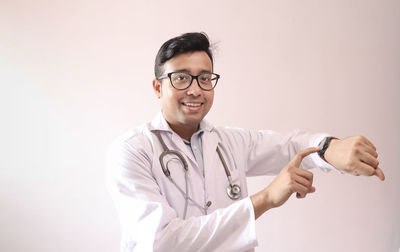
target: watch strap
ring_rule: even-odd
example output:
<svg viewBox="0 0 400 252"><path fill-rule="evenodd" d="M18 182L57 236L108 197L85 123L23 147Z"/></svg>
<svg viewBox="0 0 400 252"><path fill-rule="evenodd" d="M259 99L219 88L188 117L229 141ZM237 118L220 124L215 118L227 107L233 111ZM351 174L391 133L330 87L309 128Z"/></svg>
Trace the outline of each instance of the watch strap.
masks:
<svg viewBox="0 0 400 252"><path fill-rule="evenodd" d="M324 155L329 146L332 139L338 139L334 137L328 137L324 138L321 142L319 146L322 148L317 152L319 156L325 160L325 159Z"/></svg>

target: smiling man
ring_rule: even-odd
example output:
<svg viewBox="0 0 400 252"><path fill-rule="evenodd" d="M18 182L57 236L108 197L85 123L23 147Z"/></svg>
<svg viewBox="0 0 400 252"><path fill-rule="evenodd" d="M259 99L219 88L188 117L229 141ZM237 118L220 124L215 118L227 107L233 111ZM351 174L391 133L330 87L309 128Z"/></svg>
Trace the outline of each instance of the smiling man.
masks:
<svg viewBox="0 0 400 252"><path fill-rule="evenodd" d="M313 175L308 169L318 167L325 171L338 170L355 175L375 175L384 181L384 175L378 164L376 148L367 138L358 136L340 140L326 134L314 134L298 131L282 134L268 130L255 131L214 126L204 119L213 105L214 91L220 76L214 72L213 59L208 38L204 33L187 33L169 40L162 45L156 57L153 85L154 92L161 102L161 112L151 121L131 130L116 140L110 147L107 160L107 176L108 188L118 209L122 230L121 251L253 251L257 243L255 228L255 220L270 209L283 205L294 192L299 199L314 191ZM268 175L275 174L276 178L260 192L249 197L247 191L246 176Z"/></svg>
<svg viewBox="0 0 400 252"><path fill-rule="evenodd" d="M177 55L163 64L163 72L168 73L158 77L153 80L153 87L157 96L161 101L162 112L164 117L173 131L174 131L184 139L189 140L193 134L198 128L201 121L209 111L213 103L214 93L214 88L218 81L219 75L212 73L213 68L213 64L209 55L203 51L195 51ZM191 86L193 81L198 82Z"/></svg>

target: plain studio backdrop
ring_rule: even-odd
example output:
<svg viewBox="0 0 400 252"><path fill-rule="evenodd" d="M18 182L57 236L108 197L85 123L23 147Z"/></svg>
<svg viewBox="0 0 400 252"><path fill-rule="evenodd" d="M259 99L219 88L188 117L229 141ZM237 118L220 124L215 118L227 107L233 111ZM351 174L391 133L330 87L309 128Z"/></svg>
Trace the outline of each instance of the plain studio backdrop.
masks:
<svg viewBox="0 0 400 252"><path fill-rule="evenodd" d="M0 0L0 109L1 121L0 140L0 251L33 251L37 252L70 251L119 251L120 230L116 212L104 184L104 166L105 150L112 140L125 131L153 118L161 107L152 90L154 59L161 44L168 39L186 32L203 31L209 35L215 50L215 71L222 76L216 89L214 106L206 118L214 124L256 129L269 129L284 132L297 128L315 132L326 132L341 138L362 134L371 140L377 147L381 167L386 175L386 181L380 182L377 177L357 177L335 172L324 173L314 168L316 193L300 200L293 197L282 207L267 212L257 221L258 251L304 251L397 252L400 246L400 147L400 2L375 0L303 1L100 1ZM249 178L250 194L268 185L273 177Z"/></svg>

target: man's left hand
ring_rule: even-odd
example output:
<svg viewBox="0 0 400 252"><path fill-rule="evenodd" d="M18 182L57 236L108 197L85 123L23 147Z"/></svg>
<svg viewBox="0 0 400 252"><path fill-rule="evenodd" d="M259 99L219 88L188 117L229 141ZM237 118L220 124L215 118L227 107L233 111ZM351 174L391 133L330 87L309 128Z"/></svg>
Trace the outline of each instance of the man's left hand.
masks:
<svg viewBox="0 0 400 252"><path fill-rule="evenodd" d="M362 136L354 136L341 140L337 139L333 139L330 144L324 155L326 161L335 167L339 169L349 173L357 176L361 175L370 176L375 175L383 181L385 178L383 171L378 167L379 163L378 159L378 154L374 145L366 138Z"/></svg>

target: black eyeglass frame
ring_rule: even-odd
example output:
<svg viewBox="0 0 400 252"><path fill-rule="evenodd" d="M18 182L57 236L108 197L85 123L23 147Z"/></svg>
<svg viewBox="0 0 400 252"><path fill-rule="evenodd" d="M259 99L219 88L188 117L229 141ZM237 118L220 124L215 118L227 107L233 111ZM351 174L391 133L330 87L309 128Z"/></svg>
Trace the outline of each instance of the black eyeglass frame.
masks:
<svg viewBox="0 0 400 252"><path fill-rule="evenodd" d="M177 72L172 72L162 75L158 78L156 79L161 80L167 77L169 78L171 84L175 89L180 90L184 90L190 87L193 82L193 79L196 79L198 85L202 90L209 91L213 90L216 86L220 77L220 75L215 73L209 72L204 72L200 74L195 76L190 74L186 72L180 71L175 71ZM188 75L192 77L191 78L190 82L187 87L179 89L180 88L175 87L172 81L171 75L175 73L183 73ZM198 77L206 73L215 75L216 77L216 82L211 89L207 89L201 86L200 81L199 83Z"/></svg>

